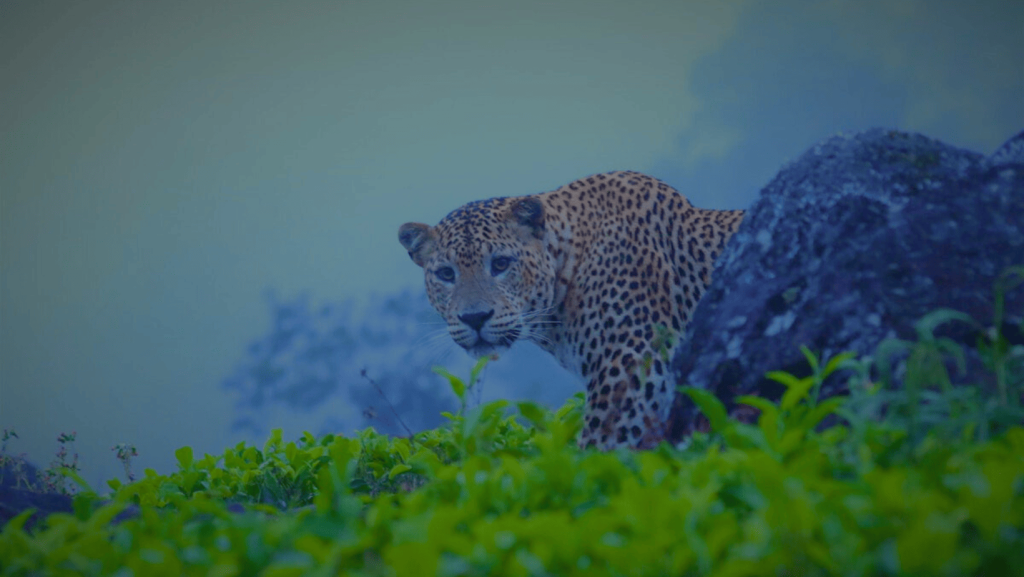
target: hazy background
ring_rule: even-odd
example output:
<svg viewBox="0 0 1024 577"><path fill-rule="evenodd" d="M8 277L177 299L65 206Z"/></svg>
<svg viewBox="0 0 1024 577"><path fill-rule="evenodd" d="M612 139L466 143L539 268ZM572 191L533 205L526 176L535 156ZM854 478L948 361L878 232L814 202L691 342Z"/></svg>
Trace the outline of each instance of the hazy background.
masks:
<svg viewBox="0 0 1024 577"><path fill-rule="evenodd" d="M705 208L746 207L783 163L835 132L882 126L914 131L986 154L1024 127L1024 2L933 0L717 2L693 1L502 1L176 2L3 0L0 10L0 426L21 435L8 448L44 466L54 457L57 433L75 431L86 479L95 484L120 473L109 447L118 442L133 442L141 452L136 465L170 473L177 446L215 454L241 439L264 440L230 427L238 415L237 396L222 385L273 325L267 290L288 302L306 294L311 307L348 300L351 314L378 310L391 294L420 295L422 277L395 239L398 225L409 220L433 223L469 199L547 191L591 173L623 169L643 171L665 180ZM554 364L538 365L517 354L498 363L512 376L522 364L549 378L562 396L579 384ZM260 417L295 438L310 420L287 411ZM410 345L385 339L376 350L378 363L398 358ZM362 407L337 403L325 406L356 426ZM421 381L438 383L423 360ZM515 396L517 385L505 383L497 392Z"/></svg>

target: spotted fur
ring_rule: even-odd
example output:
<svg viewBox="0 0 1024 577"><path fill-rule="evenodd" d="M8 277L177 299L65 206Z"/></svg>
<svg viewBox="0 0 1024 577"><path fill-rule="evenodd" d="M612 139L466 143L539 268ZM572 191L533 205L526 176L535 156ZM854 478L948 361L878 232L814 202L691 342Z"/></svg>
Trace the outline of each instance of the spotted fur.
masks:
<svg viewBox="0 0 1024 577"><path fill-rule="evenodd" d="M469 203L447 215L436 227L410 222L399 228L399 239L415 263L423 268L430 303L445 317L453 340L476 357L502 352L518 340L532 341L555 356L563 366L587 380L585 422L579 438L580 446L648 448L662 440L675 388L670 373L655 345L655 325L665 325L672 334L681 335L710 282L713 263L741 222L744 212L697 209L673 188L653 178L634 172L612 172L581 179L551 192L523 197L497 198Z"/></svg>

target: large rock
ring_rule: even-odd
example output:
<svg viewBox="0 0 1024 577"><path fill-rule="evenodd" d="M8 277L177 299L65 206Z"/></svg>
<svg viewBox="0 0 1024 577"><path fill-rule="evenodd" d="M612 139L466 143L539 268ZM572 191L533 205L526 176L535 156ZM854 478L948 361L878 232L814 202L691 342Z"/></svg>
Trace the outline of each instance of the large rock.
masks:
<svg viewBox="0 0 1024 577"><path fill-rule="evenodd" d="M1024 131L988 157L914 134L878 129L851 136L838 136L826 140L783 169L763 190L717 263L711 288L704 296L672 361L677 382L713 391L733 411L732 397L747 393L777 399L783 388L763 376L769 370L787 370L801 377L810 372L799 346L805 345L818 355L832 356L848 350L871 355L884 337L915 338L914 323L923 315L942 306L962 311L983 323L992 324L993 283L1005 266L1024 265ZM687 395L678 395L673 409L670 439L678 440L707 424ZM947 323L939 334L973 346L978 332L965 323ZM1006 296L1010 321L1018 327L1024 306L1024 290L1017 289ZM843 393L848 375L839 374L825 382L823 397ZM971 354L968 373L960 381L982 381L979 358Z"/></svg>

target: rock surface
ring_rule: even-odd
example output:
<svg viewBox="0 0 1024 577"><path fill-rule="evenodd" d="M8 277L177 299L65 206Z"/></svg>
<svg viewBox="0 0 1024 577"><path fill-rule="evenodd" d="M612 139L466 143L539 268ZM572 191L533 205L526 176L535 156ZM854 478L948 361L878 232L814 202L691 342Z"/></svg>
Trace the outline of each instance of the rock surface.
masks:
<svg viewBox="0 0 1024 577"><path fill-rule="evenodd" d="M962 311L987 326L993 321L993 283L1007 265L1024 265L1024 131L989 156L955 148L920 135L877 129L851 136L837 136L824 141L787 166L763 190L718 261L709 292L704 296L672 361L678 383L713 391L735 415L745 416L731 401L737 395L756 394L777 400L783 387L762 377L769 370L786 370L800 377L810 372L799 347L804 344L821 358L849 350L871 355L883 337L914 338L914 323L925 314L943 306ZM673 407L669 439L679 441L692 431L706 429L706 422L687 395L679 394ZM938 334L973 346L978 331L963 323L946 323ZM1024 288L1006 294L1006 309L1014 331L1024 310ZM823 397L844 393L847 375L838 374L824 383ZM980 361L975 354L968 359L968 373L962 380L978 383Z"/></svg>

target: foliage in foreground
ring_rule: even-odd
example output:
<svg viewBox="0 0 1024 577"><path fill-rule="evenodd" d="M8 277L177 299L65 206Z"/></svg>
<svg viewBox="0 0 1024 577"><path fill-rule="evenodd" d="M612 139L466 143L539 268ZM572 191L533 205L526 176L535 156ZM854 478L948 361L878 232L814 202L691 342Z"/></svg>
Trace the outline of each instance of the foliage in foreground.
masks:
<svg viewBox="0 0 1024 577"><path fill-rule="evenodd" d="M309 435L286 444L277 430L261 449L243 444L197 460L188 446L178 450L179 471L166 477L149 470L135 483L110 482L112 502L100 506L93 491L75 497L75 514L52 514L40 529L24 531L28 511L8 523L0 534L0 574L171 575L740 575L1019 575L1024 567L1024 429L1020 425L1024 351L1006 345L997 332L983 347L986 361L999 377L1000 395L983 399L975 388L949 388L944 359L955 347L930 335L935 324L955 317L941 312L921 321L922 340L907 351L905 392L897 394L887 381L872 383L863 369L852 378L850 398L817 400L822 379L840 367L864 367L843 356L821 363L807 353L815 372L803 380L784 373L770 374L788 388L778 404L751 396L740 400L761 410L757 426L730 421L720 401L698 389L684 389L702 407L714 430L695 435L686 447L604 453L577 450L574 441L583 411L581 395L554 413L530 403L519 403L517 414L508 415L508 402L497 402L447 415L450 425L406 438L388 437L367 429L354 438ZM819 431L817 425L829 414L840 414L842 424ZM114 524L114 516L133 505L137 516ZM446 374L461 399L467 392L462 380Z"/></svg>

